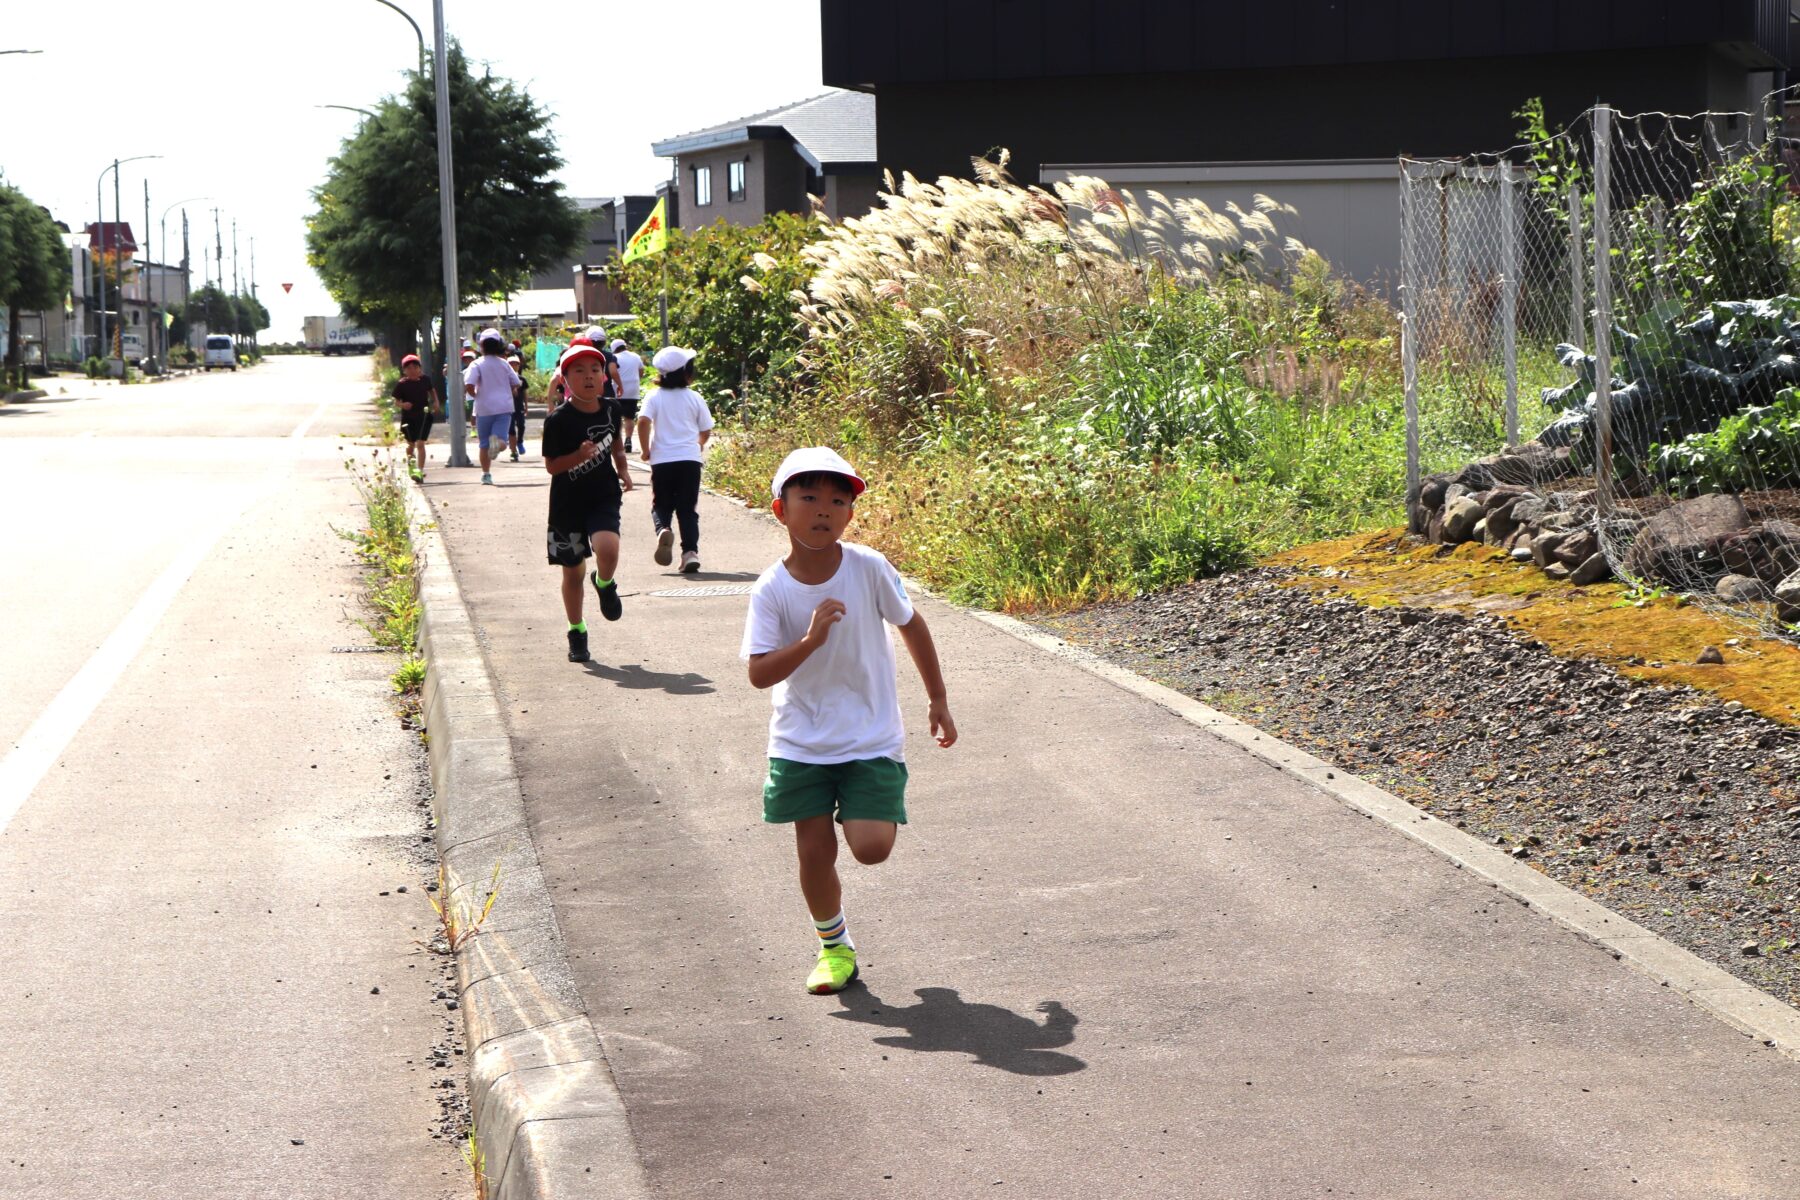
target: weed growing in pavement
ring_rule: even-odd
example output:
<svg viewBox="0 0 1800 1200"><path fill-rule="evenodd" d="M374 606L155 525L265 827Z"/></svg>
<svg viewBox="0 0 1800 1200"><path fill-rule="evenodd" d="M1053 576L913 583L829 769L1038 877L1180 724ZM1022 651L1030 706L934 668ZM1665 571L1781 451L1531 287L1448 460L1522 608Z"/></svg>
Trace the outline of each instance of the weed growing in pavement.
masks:
<svg viewBox="0 0 1800 1200"><path fill-rule="evenodd" d="M500 891L501 865L497 859L490 876L485 897L478 908L466 901L454 899L450 894L446 868L440 862L435 891L428 892L428 899L440 923L441 953L454 953L480 932L483 925L493 909ZM431 949L440 949L434 944Z"/></svg>
<svg viewBox="0 0 1800 1200"><path fill-rule="evenodd" d="M354 456L344 461L364 502L366 520L362 530L338 532L355 545L369 570L366 577L366 600L373 615L360 621L377 645L400 652L402 658L390 681L403 700L408 723L418 725L418 702L426 674L417 639L422 606L417 589L417 562L412 545L405 465L393 453L398 437L387 377L393 370L379 351L373 370L382 384L375 396L382 417L370 433L381 442L366 462Z"/></svg>
<svg viewBox="0 0 1800 1200"><path fill-rule="evenodd" d="M488 1179L485 1168L485 1156L479 1144L476 1129L471 1125L462 1148L462 1155L472 1174L477 1200L486 1200L489 1194Z"/></svg>

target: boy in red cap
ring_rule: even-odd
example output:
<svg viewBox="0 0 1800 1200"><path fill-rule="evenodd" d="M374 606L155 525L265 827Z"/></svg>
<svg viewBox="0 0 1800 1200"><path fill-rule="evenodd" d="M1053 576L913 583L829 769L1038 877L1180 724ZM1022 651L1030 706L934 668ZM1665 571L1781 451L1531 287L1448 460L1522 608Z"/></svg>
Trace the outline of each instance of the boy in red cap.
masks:
<svg viewBox="0 0 1800 1200"><path fill-rule="evenodd" d="M619 559L622 495L633 487L627 460L620 438L620 411L616 401L604 397L608 362L598 347L572 344L557 364L570 394L567 402L544 419L542 439L544 466L553 477L549 497L547 549L549 563L561 569L561 593L568 622L568 660L582 663L589 659L587 627L583 614L583 562L592 555L595 569L588 577L596 591L601 612L608 621L617 621L623 612L614 575Z"/></svg>
<svg viewBox="0 0 1800 1200"><path fill-rule="evenodd" d="M437 403L436 389L430 380L423 376L421 360L414 354L408 354L401 361L402 378L396 381L391 391L399 410L402 434L407 444L407 456L413 477L422 481L427 459L427 443L433 410Z"/></svg>

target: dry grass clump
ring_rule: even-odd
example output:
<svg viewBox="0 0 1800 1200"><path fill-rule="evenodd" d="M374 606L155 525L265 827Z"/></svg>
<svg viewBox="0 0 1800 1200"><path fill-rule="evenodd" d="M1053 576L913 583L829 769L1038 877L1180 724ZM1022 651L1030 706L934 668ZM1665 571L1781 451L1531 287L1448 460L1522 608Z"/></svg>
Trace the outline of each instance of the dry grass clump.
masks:
<svg viewBox="0 0 1800 1200"><path fill-rule="evenodd" d="M1061 364L1094 339L1118 332L1125 309L1150 302L1159 287L1203 288L1224 279L1271 279L1284 275L1307 249L1278 231L1274 217L1294 210L1260 195L1249 212L1232 203L1221 213L1194 199L1171 199L1153 190L1140 196L1092 177L1079 177L1047 189L1015 183L1006 173L1007 154L976 160L975 179L887 177L887 190L871 213L835 224L802 253L814 270L809 287L792 293L815 363L824 362L837 344L866 326L897 327L911 345L895 364L917 393L940 392L954 380L933 367L943 360L978 362L988 376L1015 377Z"/></svg>

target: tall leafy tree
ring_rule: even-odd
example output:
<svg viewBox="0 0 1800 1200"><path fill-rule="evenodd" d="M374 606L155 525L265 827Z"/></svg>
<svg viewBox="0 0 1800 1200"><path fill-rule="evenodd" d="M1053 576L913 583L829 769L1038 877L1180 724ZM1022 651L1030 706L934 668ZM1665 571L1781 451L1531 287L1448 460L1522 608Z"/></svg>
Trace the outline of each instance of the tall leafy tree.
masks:
<svg viewBox="0 0 1800 1200"><path fill-rule="evenodd" d="M25 377L22 353L22 311L39 311L61 305L70 288L69 258L57 227L48 212L15 188L0 184L0 304L8 309L8 351L5 365L7 378L22 387Z"/></svg>
<svg viewBox="0 0 1800 1200"><path fill-rule="evenodd" d="M307 242L309 261L346 315L369 327L428 329L443 300L434 85L431 76L417 72L401 95L384 98L330 163L327 178L313 193L317 207L308 220ZM580 242L583 221L551 175L563 165L548 129L548 114L511 82L486 73L475 77L460 47L452 45L448 58L456 209L459 288L464 299L517 288L534 273L561 260Z"/></svg>

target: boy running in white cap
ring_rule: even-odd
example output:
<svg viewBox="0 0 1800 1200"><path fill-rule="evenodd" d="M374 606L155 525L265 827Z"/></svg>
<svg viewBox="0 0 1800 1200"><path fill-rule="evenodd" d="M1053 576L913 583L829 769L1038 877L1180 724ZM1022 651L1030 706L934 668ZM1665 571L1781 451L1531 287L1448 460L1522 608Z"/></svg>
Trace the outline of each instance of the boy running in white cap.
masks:
<svg viewBox="0 0 1800 1200"><path fill-rule="evenodd" d="M652 358L659 373L658 385L645 403L637 422L642 461L651 465L652 517L657 536L654 559L661 566L671 565L674 521L679 523L682 553L680 571L691 574L700 570L698 505L705 449L715 424L704 399L691 389L696 351L666 346Z"/></svg>
<svg viewBox="0 0 1800 1200"><path fill-rule="evenodd" d="M545 418L541 448L546 469L553 477L549 497L547 548L549 564L561 568L561 594L568 622L568 659L584 663L589 657L586 623L583 614L583 562L592 555L596 568L590 576L604 618L616 622L623 613L614 574L618 561L622 492L633 489L628 464L618 437L619 417L616 402L603 398L606 361L602 351L591 345L572 345L562 356L558 366L569 388L569 401Z"/></svg>
<svg viewBox="0 0 1800 1200"><path fill-rule="evenodd" d="M774 478L772 511L789 533L790 553L765 571L753 588L741 652L753 687L774 689L763 820L795 826L801 890L814 921L820 955L804 986L814 994L838 993L858 977L855 945L848 934L836 861L839 848L834 816L855 859L865 864L881 863L891 854L899 824L906 823L904 745L889 624L898 628L929 696L929 726L941 748L958 740L934 643L896 571L878 551L839 541L865 484L839 454L819 446L788 454Z"/></svg>

